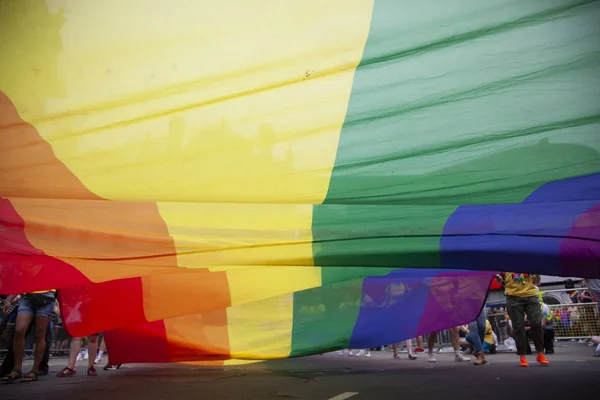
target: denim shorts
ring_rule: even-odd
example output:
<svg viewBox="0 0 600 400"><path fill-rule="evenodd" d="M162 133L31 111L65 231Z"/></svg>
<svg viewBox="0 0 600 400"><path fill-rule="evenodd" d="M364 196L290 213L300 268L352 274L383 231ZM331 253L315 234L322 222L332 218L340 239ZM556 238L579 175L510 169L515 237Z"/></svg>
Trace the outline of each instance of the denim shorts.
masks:
<svg viewBox="0 0 600 400"><path fill-rule="evenodd" d="M21 300L19 304L18 310L18 314L28 314L33 315L36 317L45 317L49 318L52 314L54 309L54 302L50 302L50 303L42 307L35 308L27 296L24 296Z"/></svg>

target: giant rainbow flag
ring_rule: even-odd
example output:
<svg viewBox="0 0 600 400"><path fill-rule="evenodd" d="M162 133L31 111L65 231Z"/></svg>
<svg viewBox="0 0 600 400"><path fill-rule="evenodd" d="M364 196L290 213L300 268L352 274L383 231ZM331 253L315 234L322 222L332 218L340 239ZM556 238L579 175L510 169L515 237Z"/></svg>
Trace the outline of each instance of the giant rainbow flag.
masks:
<svg viewBox="0 0 600 400"><path fill-rule="evenodd" d="M480 312L493 272L504 270L554 275L600 277L600 2L588 0L422 0L255 0L251 1L115 0L2 0L0 12L0 294L59 288L64 326L75 336L105 331L113 362L153 362L280 358L307 355L347 347L372 347L468 322Z"/></svg>

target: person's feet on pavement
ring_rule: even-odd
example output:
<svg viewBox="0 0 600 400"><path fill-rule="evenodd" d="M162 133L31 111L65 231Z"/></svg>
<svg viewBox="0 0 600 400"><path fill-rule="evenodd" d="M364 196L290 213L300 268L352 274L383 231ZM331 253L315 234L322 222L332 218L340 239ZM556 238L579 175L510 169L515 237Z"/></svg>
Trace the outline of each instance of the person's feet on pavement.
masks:
<svg viewBox="0 0 600 400"><path fill-rule="evenodd" d="M449 331L455 355L455 362L467 362L471 359L463 356L460 351L460 340L457 326L456 328L450 328ZM428 335L427 341L428 351L428 362L436 362L435 357L433 357L433 351L435 344L436 339L439 332L435 332Z"/></svg>
<svg viewBox="0 0 600 400"><path fill-rule="evenodd" d="M76 369L74 368L65 367L64 369L60 371L57 375L57 377L67 377L76 375Z"/></svg>
<svg viewBox="0 0 600 400"><path fill-rule="evenodd" d="M26 374L26 375L22 377L21 382L22 383L34 382L38 380L38 373L34 371L31 371Z"/></svg>
<svg viewBox="0 0 600 400"><path fill-rule="evenodd" d="M75 375L76 371L76 362L80 359L81 351L80 353L81 345L81 338L72 338L70 346L70 356L66 367L56 375L59 377L65 377ZM87 336L89 353L88 354L88 367L87 374L90 376L96 376L94 364L98 347L98 334ZM89 372L93 370L93 374Z"/></svg>
<svg viewBox="0 0 600 400"><path fill-rule="evenodd" d="M360 349L356 356L360 356L365 355L366 357L370 357L371 355L370 349Z"/></svg>
<svg viewBox="0 0 600 400"><path fill-rule="evenodd" d="M22 378L22 373L16 368L8 374L2 377L0 380L1 383L12 383Z"/></svg>
<svg viewBox="0 0 600 400"><path fill-rule="evenodd" d="M540 364L545 366L550 364L549 363L549 362L543 353L539 353L536 358L536 361Z"/></svg>
<svg viewBox="0 0 600 400"><path fill-rule="evenodd" d="M478 366L483 365L487 363L487 361L485 358L485 353L482 351L480 352L475 353L476 359L474 363L474 365Z"/></svg>

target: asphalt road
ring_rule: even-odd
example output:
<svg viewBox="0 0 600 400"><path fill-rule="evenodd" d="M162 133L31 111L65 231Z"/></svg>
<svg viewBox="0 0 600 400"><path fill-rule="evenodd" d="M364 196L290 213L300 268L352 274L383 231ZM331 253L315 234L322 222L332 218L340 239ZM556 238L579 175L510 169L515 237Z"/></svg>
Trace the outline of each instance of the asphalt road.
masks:
<svg viewBox="0 0 600 400"><path fill-rule="evenodd" d="M175 364L159 365L129 365L117 371L100 371L97 377L84 376L85 366L78 368L81 375L68 378L56 378L55 374L64 366L65 360L53 359L51 363L51 374L34 383L5 385L0 386L0 399L87 400L154 399L180 400L193 399L217 399L221 400L258 399L356 400L375 399L462 399L469 398L492 399L554 399L577 398L582 400L600 398L600 357L593 357L593 348L583 344L559 343L554 355L548 357L552 364L547 367L538 366L530 355L530 368L519 368L516 354L498 354L489 356L490 364L478 367L468 363L455 363L452 354L438 354L436 364L429 363L423 354L417 361L410 361L404 356L399 360L392 359L390 352L374 352L371 358L340 356L335 353L304 358L259 363L235 367L213 368Z"/></svg>

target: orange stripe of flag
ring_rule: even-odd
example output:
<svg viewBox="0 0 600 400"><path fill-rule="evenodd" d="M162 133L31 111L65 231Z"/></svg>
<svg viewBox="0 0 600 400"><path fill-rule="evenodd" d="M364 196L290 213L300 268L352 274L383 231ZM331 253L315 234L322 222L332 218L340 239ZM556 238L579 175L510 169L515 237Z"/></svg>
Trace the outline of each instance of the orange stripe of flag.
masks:
<svg viewBox="0 0 600 400"><path fill-rule="evenodd" d="M104 201L86 188L80 181L55 155L50 144L41 137L34 126L23 121L9 98L0 92L0 143L3 156L0 160L0 195L10 198L12 207L22 219L22 225L12 225L11 229L17 229L29 245L29 253L39 252L37 261L42 269L57 273L60 264L59 282L51 282L57 289L76 282L82 285L81 274L96 282L133 277L167 271L182 272L177 263L176 248L155 203L138 203ZM128 314L134 318L123 322L133 324L148 312L155 315L160 314L161 303L154 300L144 307L144 303L132 300L140 293L156 293L177 299L177 293L172 285L185 279L177 274L163 281L159 278L146 277L135 284L142 288L126 295L123 299L129 299ZM50 285L47 274L22 274L31 256L23 260L25 250L21 248L14 256L16 268L0 268L0 279L9 290L20 289L32 290ZM101 314L107 298L124 292L114 292L112 285L101 283L88 288L87 309L78 325L72 327L76 332L89 334L108 325L89 323ZM229 287L224 273L211 273L210 285L221 295L214 298L214 306L229 305ZM211 323L219 325L218 334L227 338L225 307L212 312ZM1 214L4 225L16 218L5 203ZM179 324L172 334L173 339L185 332L185 327ZM69 307L65 313L65 324L70 325L69 315L74 309ZM178 360L180 351L176 345L171 350ZM188 298L180 299L180 303L190 302ZM144 284L152 289L145 291ZM229 349L222 349L223 354Z"/></svg>

